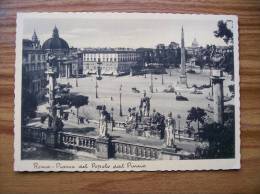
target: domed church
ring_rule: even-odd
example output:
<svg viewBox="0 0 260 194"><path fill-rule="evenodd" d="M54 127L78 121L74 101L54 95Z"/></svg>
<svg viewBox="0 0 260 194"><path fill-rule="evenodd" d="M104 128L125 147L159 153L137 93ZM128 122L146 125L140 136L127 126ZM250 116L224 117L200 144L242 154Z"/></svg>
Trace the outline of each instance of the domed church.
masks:
<svg viewBox="0 0 260 194"><path fill-rule="evenodd" d="M43 43L42 48L44 50L51 53L61 55L70 53L69 52L69 46L67 42L63 39L59 37L59 32L56 26L55 26L53 30L52 38L50 38Z"/></svg>
<svg viewBox="0 0 260 194"><path fill-rule="evenodd" d="M57 65L58 77L66 77L68 78L74 76L79 73L82 72L83 67L82 66L82 54L79 54L77 49L75 48L70 48L69 45L64 39L60 38L58 28L55 26L53 30L52 37L48 39L43 43L42 48L46 53L56 56L58 63Z"/></svg>

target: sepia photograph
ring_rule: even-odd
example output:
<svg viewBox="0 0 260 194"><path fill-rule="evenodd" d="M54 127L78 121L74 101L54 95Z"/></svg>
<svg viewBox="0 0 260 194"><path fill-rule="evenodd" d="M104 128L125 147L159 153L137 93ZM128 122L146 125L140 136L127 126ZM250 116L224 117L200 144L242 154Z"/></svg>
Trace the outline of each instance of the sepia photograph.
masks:
<svg viewBox="0 0 260 194"><path fill-rule="evenodd" d="M17 19L15 81L15 159L14 170L19 171L131 171L240 169L240 125L238 31L237 16L228 15L162 14L156 13L18 13Z"/></svg>

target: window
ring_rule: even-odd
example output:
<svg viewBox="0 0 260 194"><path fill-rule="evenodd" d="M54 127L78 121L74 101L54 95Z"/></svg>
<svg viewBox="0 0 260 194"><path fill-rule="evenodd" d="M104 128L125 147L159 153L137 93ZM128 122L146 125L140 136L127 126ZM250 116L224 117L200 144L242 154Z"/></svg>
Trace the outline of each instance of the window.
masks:
<svg viewBox="0 0 260 194"><path fill-rule="evenodd" d="M35 61L35 55L31 54L31 61Z"/></svg>

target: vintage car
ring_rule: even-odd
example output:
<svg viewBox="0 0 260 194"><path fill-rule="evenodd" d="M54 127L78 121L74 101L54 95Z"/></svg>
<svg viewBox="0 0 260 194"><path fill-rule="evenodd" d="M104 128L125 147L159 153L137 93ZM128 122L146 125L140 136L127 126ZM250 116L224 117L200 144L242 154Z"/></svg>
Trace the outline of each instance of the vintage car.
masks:
<svg viewBox="0 0 260 194"><path fill-rule="evenodd" d="M140 89L139 91L136 87L133 87L132 90L132 92L136 93L140 93Z"/></svg>

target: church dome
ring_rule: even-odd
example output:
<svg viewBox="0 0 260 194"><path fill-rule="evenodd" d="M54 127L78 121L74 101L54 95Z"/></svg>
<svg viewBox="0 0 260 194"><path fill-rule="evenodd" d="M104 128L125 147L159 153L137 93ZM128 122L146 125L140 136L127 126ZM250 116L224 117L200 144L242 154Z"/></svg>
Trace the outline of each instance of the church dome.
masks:
<svg viewBox="0 0 260 194"><path fill-rule="evenodd" d="M55 25L55 29L54 27L52 38L51 38L47 40L43 43L42 48L44 50L69 50L69 46L67 42L63 39L59 37L59 35L57 27Z"/></svg>
<svg viewBox="0 0 260 194"><path fill-rule="evenodd" d="M194 48L199 47L199 45L196 39L195 37L192 43L192 47Z"/></svg>

